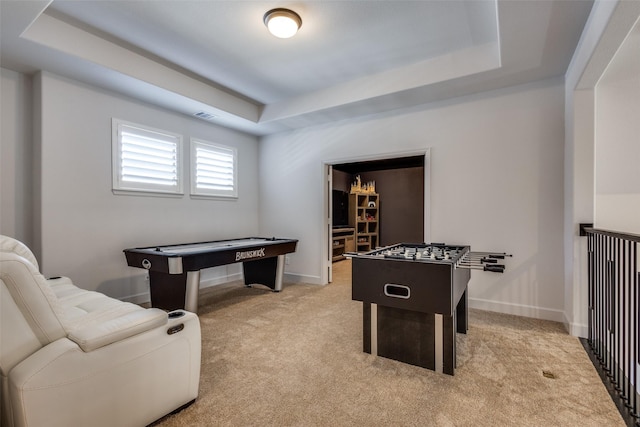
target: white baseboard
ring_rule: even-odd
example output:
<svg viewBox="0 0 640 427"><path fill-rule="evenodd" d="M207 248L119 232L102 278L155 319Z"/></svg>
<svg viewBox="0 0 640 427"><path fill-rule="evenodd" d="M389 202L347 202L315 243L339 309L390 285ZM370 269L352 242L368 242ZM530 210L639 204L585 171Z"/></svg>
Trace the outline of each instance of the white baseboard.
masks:
<svg viewBox="0 0 640 427"><path fill-rule="evenodd" d="M588 325L584 324L574 323L570 322L565 312L564 315L563 324L570 335L583 338L588 338Z"/></svg>
<svg viewBox="0 0 640 427"><path fill-rule="evenodd" d="M224 276L211 279L203 280L200 281L200 289L206 288L223 284L231 282L243 280L243 274L240 272L231 274Z"/></svg>
<svg viewBox="0 0 640 427"><path fill-rule="evenodd" d="M586 325L581 324L577 324L573 323L575 324L570 324L570 326L569 331L570 335L582 338L587 338L588 336L588 326Z"/></svg>
<svg viewBox="0 0 640 427"><path fill-rule="evenodd" d="M469 298L469 307L471 308L502 313L520 316L553 321L564 323L565 319L564 312L560 310L549 309L533 306L492 301L474 298Z"/></svg>
<svg viewBox="0 0 640 427"><path fill-rule="evenodd" d="M119 298L123 301L128 302L135 304L139 304L137 305L148 303L150 302L150 296L149 292L143 292L138 294L127 296L128 297Z"/></svg>
<svg viewBox="0 0 640 427"><path fill-rule="evenodd" d="M321 284L320 277L316 276L295 274L285 272L284 274L283 281L286 283L294 283ZM223 277L208 280L200 282L200 289L236 281L243 281L243 273L239 272L239 273L234 274Z"/></svg>
<svg viewBox="0 0 640 427"><path fill-rule="evenodd" d="M200 281L200 289L202 289L220 285L236 281L243 281L243 275L242 271L237 273L231 274L224 276ZM285 283L295 283L322 284L319 276L315 276L305 275L285 273L283 278ZM137 304L150 303L150 293L147 292L140 293L121 298L121 300Z"/></svg>
<svg viewBox="0 0 640 427"><path fill-rule="evenodd" d="M318 285L322 285L321 277L317 276L305 275L300 274L286 273L285 271L284 278L284 282L291 283L304 283Z"/></svg>

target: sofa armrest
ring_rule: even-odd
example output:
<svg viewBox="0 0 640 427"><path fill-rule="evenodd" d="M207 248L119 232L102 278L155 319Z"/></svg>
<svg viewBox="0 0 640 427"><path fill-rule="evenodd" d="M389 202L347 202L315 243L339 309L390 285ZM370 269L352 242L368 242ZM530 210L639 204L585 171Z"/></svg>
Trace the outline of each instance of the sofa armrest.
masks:
<svg viewBox="0 0 640 427"><path fill-rule="evenodd" d="M195 314L187 312L179 318L169 319L165 325L86 353L74 342L67 338L61 338L41 348L14 367L5 379L8 387L1 392L12 402L9 410L16 426L79 426L108 427L130 425L149 425L166 414L197 398L199 386L201 343L199 320ZM178 333L169 334L168 329L178 325L183 326Z"/></svg>
<svg viewBox="0 0 640 427"><path fill-rule="evenodd" d="M154 308L136 310L98 324L94 324L84 327L80 327L68 332L68 338L75 342L83 351L88 352L104 346L130 337L166 324L168 320L167 313L162 310Z"/></svg>

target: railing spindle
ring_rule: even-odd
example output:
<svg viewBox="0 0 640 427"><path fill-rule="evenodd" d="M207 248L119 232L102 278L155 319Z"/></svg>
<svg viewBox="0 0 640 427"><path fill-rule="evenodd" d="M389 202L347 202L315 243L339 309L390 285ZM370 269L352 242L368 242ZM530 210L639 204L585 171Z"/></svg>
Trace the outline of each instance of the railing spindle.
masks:
<svg viewBox="0 0 640 427"><path fill-rule="evenodd" d="M636 424L640 426L638 415L640 350L639 328L640 290L640 271L638 271L638 247L640 243L640 236L590 228L586 228L588 243L587 247L588 293L588 344L613 387L629 410L629 414L635 418Z"/></svg>

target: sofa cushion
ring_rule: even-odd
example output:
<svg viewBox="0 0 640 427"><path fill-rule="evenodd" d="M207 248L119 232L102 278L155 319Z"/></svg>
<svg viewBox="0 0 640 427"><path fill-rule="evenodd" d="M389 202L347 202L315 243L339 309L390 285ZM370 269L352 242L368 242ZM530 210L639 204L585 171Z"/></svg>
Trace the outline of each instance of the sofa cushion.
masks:
<svg viewBox="0 0 640 427"><path fill-rule="evenodd" d="M41 345L46 345L66 335L66 331L59 318L64 310L44 277L35 269L34 265L21 256L11 252L0 252L0 278L4 283L9 294L39 341Z"/></svg>

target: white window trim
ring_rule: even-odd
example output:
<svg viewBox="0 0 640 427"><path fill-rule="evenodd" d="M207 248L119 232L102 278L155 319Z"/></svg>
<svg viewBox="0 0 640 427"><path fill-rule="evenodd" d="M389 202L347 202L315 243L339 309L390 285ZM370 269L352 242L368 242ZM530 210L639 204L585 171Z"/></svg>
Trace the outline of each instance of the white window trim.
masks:
<svg viewBox="0 0 640 427"><path fill-rule="evenodd" d="M190 156L191 196L194 198L207 198L234 199L238 199L238 155L237 148L221 144L211 142L195 138L191 138L190 143ZM231 153L233 160L233 190L228 191L222 190L206 189L198 188L197 183L197 148L202 148L214 151Z"/></svg>
<svg viewBox="0 0 640 427"><path fill-rule="evenodd" d="M112 118L112 187L114 194L135 195L148 195L168 197L182 197L184 193L183 174L183 136L179 134L172 132L122 120L116 118ZM138 129L143 133L159 134L159 136L173 138L176 143L176 186L155 185L150 183L134 182L122 180L121 171L121 134L124 129Z"/></svg>

